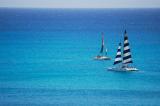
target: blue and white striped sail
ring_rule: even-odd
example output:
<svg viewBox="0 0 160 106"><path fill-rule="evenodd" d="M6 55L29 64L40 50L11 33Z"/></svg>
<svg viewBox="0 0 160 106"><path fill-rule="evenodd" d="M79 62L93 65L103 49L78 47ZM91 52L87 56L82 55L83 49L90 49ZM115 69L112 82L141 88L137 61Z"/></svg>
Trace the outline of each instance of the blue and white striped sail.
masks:
<svg viewBox="0 0 160 106"><path fill-rule="evenodd" d="M127 33L125 30L124 37L123 51L123 55L121 52L121 43L119 43L119 48L118 46L117 54L115 58L114 65L121 63L119 66L120 67L116 67L108 68L108 70L113 71L120 71L121 73L121 71L125 72L130 71L137 71L138 69L134 67L129 66L128 63L133 63L131 55L131 51L129 45ZM123 56L123 60L122 58Z"/></svg>
<svg viewBox="0 0 160 106"><path fill-rule="evenodd" d="M130 50L128 38L126 30L125 31L124 36L124 40L123 53L123 64L133 63L131 54L131 50Z"/></svg>
<svg viewBox="0 0 160 106"><path fill-rule="evenodd" d="M119 43L118 50L117 49L117 54L114 61L114 65L122 62L121 49L121 43Z"/></svg>

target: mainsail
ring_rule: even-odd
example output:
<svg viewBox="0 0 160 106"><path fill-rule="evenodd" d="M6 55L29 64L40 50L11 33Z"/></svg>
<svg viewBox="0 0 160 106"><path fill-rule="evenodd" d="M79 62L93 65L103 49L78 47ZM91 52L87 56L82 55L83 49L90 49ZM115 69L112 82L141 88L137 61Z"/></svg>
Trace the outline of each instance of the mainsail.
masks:
<svg viewBox="0 0 160 106"><path fill-rule="evenodd" d="M124 36L124 40L123 53L123 64L133 63L131 55L131 50L130 50L128 38L126 30L125 29Z"/></svg>
<svg viewBox="0 0 160 106"><path fill-rule="evenodd" d="M118 50L117 49L117 54L114 61L114 65L122 62L121 51L121 43L119 43Z"/></svg>
<svg viewBox="0 0 160 106"><path fill-rule="evenodd" d="M102 44L101 48L100 53L103 53L104 49L104 34L102 32Z"/></svg>

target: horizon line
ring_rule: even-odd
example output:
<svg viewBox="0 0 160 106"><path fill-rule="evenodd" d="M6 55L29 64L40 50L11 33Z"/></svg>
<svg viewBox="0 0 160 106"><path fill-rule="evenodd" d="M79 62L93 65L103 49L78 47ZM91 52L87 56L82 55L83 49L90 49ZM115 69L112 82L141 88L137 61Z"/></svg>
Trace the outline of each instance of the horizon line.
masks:
<svg viewBox="0 0 160 106"><path fill-rule="evenodd" d="M160 7L2 7L4 6L0 7L1 8L16 8L29 9L160 9Z"/></svg>

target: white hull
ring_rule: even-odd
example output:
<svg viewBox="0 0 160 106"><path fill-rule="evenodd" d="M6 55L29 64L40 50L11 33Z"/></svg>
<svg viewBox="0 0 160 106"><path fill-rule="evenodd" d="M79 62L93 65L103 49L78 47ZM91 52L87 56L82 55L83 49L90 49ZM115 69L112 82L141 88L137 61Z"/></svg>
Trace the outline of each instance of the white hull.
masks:
<svg viewBox="0 0 160 106"><path fill-rule="evenodd" d="M96 60L110 60L112 59L106 56L97 56L93 58Z"/></svg>
<svg viewBox="0 0 160 106"><path fill-rule="evenodd" d="M111 67L113 68L108 68L108 71L114 71L121 72L125 72L138 71L138 69L133 67L127 67L123 68L119 67Z"/></svg>

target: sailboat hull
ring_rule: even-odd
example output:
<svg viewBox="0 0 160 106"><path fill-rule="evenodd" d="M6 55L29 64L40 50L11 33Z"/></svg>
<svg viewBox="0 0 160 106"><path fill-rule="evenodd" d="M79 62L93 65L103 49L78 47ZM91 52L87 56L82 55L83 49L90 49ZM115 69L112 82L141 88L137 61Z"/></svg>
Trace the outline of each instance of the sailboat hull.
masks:
<svg viewBox="0 0 160 106"><path fill-rule="evenodd" d="M106 56L97 56L93 58L96 60L110 60L112 59Z"/></svg>
<svg viewBox="0 0 160 106"><path fill-rule="evenodd" d="M119 67L111 67L113 68L108 68L108 71L112 71L123 72L127 72L138 71L138 69L133 67L127 67L123 68Z"/></svg>

